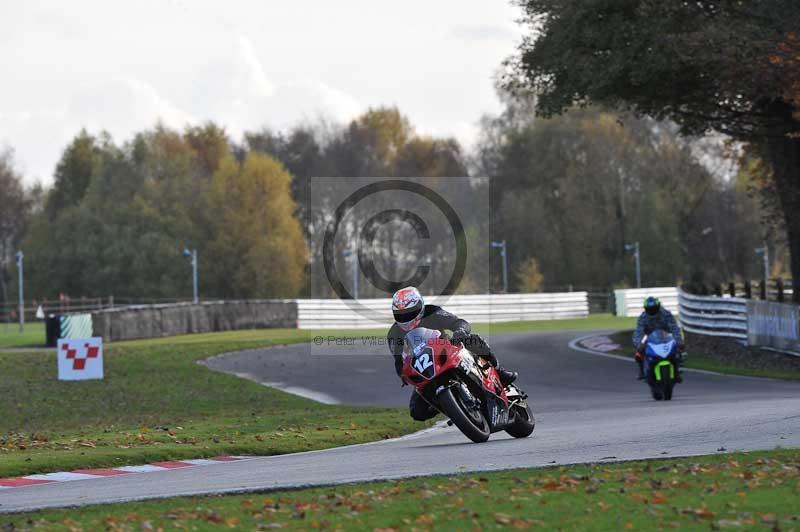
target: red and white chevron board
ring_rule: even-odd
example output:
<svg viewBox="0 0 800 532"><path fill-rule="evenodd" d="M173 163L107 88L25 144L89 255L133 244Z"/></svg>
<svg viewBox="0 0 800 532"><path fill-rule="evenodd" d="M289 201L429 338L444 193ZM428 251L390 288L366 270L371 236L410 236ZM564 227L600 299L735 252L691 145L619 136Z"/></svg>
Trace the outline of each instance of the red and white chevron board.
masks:
<svg viewBox="0 0 800 532"><path fill-rule="evenodd" d="M174 461L165 461L135 466L125 466L114 468L88 469L81 469L68 472L58 472L42 474L37 474L14 478L0 479L0 490L59 482L82 480L120 475L161 471L183 468L218 464L257 458L252 456L220 456L215 458Z"/></svg>

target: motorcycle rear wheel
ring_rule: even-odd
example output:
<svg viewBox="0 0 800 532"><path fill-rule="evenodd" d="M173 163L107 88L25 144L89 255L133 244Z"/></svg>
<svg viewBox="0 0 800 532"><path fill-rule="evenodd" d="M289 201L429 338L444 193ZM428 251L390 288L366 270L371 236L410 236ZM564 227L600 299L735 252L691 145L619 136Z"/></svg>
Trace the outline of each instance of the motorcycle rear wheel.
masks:
<svg viewBox="0 0 800 532"><path fill-rule="evenodd" d="M468 407L459 400L458 393L454 394L451 388L444 388L439 393L437 397L442 410L459 429L462 433L475 443L481 443L488 440L491 432L489 425L482 413L477 412L475 417L479 417L481 422L476 424L473 420L471 415L464 410Z"/></svg>
<svg viewBox="0 0 800 532"><path fill-rule="evenodd" d="M511 411L515 417L514 422L505 430L508 434L516 438L524 438L530 436L533 432L535 428L535 419L529 405L525 404L524 408L520 405L515 405L511 407Z"/></svg>

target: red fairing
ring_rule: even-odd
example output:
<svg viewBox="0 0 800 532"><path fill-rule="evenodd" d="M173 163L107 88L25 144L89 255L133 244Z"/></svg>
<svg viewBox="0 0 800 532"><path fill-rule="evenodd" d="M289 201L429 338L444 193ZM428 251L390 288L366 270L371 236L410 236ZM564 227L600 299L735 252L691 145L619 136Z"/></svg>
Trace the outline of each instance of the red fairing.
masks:
<svg viewBox="0 0 800 532"><path fill-rule="evenodd" d="M483 384L484 388L501 398L508 406L508 400L505 387L501 384L498 372L497 372L496 368L490 366L487 370L484 370ZM482 365L486 365L487 363L484 359L480 359Z"/></svg>
<svg viewBox="0 0 800 532"><path fill-rule="evenodd" d="M460 364L463 357L474 357L469 351L460 346L454 346L446 338L432 338L427 341L427 345L432 349L434 371L429 378L417 371L412 364L413 357L405 356L403 363L402 377L404 382L415 387L420 393L434 381L436 377L457 368ZM508 400L505 388L501 384L497 370L489 365L484 359L478 358L480 366L490 366L483 371L483 377L482 382L484 389L499 397L508 405Z"/></svg>

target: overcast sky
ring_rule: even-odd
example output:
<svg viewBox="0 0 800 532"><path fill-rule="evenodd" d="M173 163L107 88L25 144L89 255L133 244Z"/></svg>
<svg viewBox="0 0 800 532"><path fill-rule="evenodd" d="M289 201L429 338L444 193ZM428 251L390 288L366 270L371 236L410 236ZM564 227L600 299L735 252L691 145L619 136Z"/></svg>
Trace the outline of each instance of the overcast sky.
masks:
<svg viewBox="0 0 800 532"><path fill-rule="evenodd" d="M78 0L70 2L22 0L0 0L0 145L14 148L16 165L29 181L51 182L55 163L66 144L82 126L93 132L107 129L118 143L159 120L174 128L211 119L225 126L236 141L243 131L267 126L282 129L301 120L313 120L321 116L344 122L372 106L396 104L422 133L455 136L464 143L473 141L479 116L500 109L492 80L502 60L514 51L523 30L514 22L520 12L506 0L407 0L403 2L376 0L199 1L195 0Z"/></svg>

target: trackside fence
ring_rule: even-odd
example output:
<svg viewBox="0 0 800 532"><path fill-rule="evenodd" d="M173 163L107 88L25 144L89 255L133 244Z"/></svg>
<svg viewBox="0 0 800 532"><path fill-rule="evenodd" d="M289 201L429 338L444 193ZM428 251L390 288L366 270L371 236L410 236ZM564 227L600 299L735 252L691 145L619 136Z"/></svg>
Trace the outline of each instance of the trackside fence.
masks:
<svg viewBox="0 0 800 532"><path fill-rule="evenodd" d="M89 313L52 317L59 325L58 337L72 334L73 325L86 321L93 335L102 337L108 341L148 338L207 332L257 328L346 329L386 328L393 322L390 299L338 300L334 299L210 301L198 304L146 305L100 310ZM427 302L444 306L451 312L473 323L490 323L577 318L586 318L589 314L588 292L561 293L438 296L426 298Z"/></svg>
<svg viewBox="0 0 800 532"><path fill-rule="evenodd" d="M679 318L682 328L686 331L697 334L732 338L742 343L746 343L748 338L748 311L747 300L743 298L707 296L695 296L679 290L678 296L679 308Z"/></svg>
<svg viewBox="0 0 800 532"><path fill-rule="evenodd" d="M426 298L427 303L443 306L449 311L473 323L490 323L577 318L586 318L589 313L588 292L568 292L564 293L470 295L436 296ZM301 329L370 328L385 327L393 321L391 310L391 299L379 299L344 300L328 299L305 299L297 300L297 326Z"/></svg>
<svg viewBox="0 0 800 532"><path fill-rule="evenodd" d="M663 306L674 313L680 313L678 302L678 289L674 287L656 287L654 288L628 289L618 289L614 291L616 307L616 315L624 317L638 317L643 310L643 300L649 296L653 296L659 298Z"/></svg>

